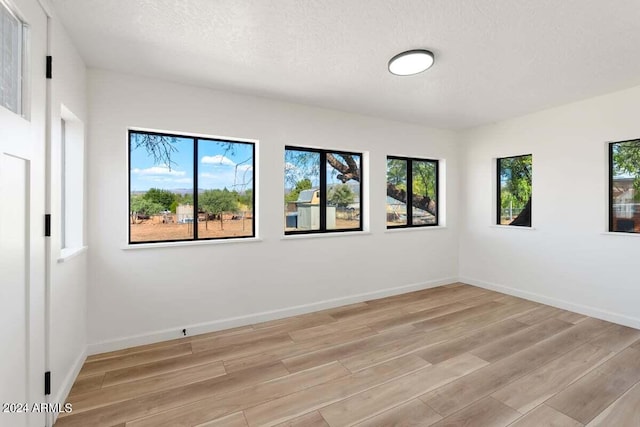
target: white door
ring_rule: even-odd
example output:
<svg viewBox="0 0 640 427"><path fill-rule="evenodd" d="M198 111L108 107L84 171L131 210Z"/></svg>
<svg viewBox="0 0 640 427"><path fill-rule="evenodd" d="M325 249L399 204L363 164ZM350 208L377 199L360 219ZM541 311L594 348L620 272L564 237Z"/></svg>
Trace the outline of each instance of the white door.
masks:
<svg viewBox="0 0 640 427"><path fill-rule="evenodd" d="M44 321L45 269L44 207L45 195L45 152L46 50L47 18L37 0L0 0L0 326L2 333L0 337L0 402L3 406L0 418L0 427L44 427L45 413L32 413L33 404L45 402L44 387L44 360L45 326ZM8 415L4 410L21 412Z"/></svg>

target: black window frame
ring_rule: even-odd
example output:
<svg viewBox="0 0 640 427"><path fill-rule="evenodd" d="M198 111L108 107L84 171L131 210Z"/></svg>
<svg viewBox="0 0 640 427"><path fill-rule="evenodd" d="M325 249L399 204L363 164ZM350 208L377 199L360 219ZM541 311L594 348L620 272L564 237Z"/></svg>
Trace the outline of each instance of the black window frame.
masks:
<svg viewBox="0 0 640 427"><path fill-rule="evenodd" d="M532 181L531 186L532 186L531 195L531 200L530 209L531 207L530 224L528 225L523 225L501 224L501 194L502 190L501 183L501 160L518 158L523 157L532 157L532 175L533 173L533 153L528 154L500 157L496 159L496 176L497 180L496 199L496 225L501 226L516 227L533 228L533 208L533 176L531 177Z"/></svg>
<svg viewBox="0 0 640 427"><path fill-rule="evenodd" d="M609 226L608 231L612 233L640 234L640 232L630 231L626 231L614 230L614 207L613 209L614 201L613 191L614 179L614 167L613 163L614 145L619 144L634 142L640 144L640 138L635 139L611 142L608 143L608 154L609 158L608 169L609 167L608 176L609 181L608 186L608 202Z"/></svg>
<svg viewBox="0 0 640 427"><path fill-rule="evenodd" d="M285 235L326 234L326 233L359 232L364 231L364 211L363 194L364 180L363 173L364 153L352 152L342 150L324 149L286 145L284 154L288 150L295 151L299 151L316 153L320 155L319 186L320 222L320 228L317 230L292 230L290 231L284 230ZM360 157L360 162L359 166L360 172L359 191L360 211L359 228L337 229L326 229L326 222L327 194L327 175L326 171L327 159L327 153L342 155L355 155Z"/></svg>
<svg viewBox="0 0 640 427"><path fill-rule="evenodd" d="M405 156L387 155L387 160L398 160L405 161L407 165L407 199L406 203L407 207L407 224L391 225L387 225L387 229L420 228L425 227L436 227L440 225L440 161L436 159L409 157ZM435 224L421 224L413 225L413 161L427 162L435 164L435 175L436 179L435 186L436 214L436 220ZM385 183L387 183L389 179L385 179Z"/></svg>
<svg viewBox="0 0 640 427"><path fill-rule="evenodd" d="M132 134L142 134L189 139L193 140L193 188L194 216L193 237L185 239L134 241L131 240L131 221L128 219L128 245L185 242L194 242L218 240L256 238L256 181L255 166L256 143L251 141L229 139L214 137L197 136L163 132L128 129L128 201L127 205L129 210L128 217L131 215L131 148ZM251 235L198 238L198 176L199 170L198 163L198 143L200 140L218 142L238 143L251 145L252 149L252 216L251 220L252 224L252 231Z"/></svg>

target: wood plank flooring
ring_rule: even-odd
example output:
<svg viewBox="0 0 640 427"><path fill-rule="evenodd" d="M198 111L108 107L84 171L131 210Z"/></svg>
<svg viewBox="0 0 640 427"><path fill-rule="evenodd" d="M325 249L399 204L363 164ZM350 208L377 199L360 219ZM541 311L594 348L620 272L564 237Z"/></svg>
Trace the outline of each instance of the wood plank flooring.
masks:
<svg viewBox="0 0 640 427"><path fill-rule="evenodd" d="M495 292L459 283L264 323L96 355L88 357L68 397L74 412L61 414L54 426L109 427L175 426L240 427L267 426L333 427L338 426L515 426L589 426L640 427L640 331Z"/></svg>

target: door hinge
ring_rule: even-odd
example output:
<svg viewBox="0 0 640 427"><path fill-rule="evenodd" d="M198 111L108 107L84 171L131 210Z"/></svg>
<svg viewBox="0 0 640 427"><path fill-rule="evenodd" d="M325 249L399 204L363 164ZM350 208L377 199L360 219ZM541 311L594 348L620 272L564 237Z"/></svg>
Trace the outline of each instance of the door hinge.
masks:
<svg viewBox="0 0 640 427"><path fill-rule="evenodd" d="M51 235L51 214L45 214L45 237L50 237Z"/></svg>
<svg viewBox="0 0 640 427"><path fill-rule="evenodd" d="M44 381L45 395L50 395L51 393L51 373L52 372L49 371L45 372Z"/></svg>
<svg viewBox="0 0 640 427"><path fill-rule="evenodd" d="M52 56L47 56L46 59L46 78L48 79L52 79Z"/></svg>

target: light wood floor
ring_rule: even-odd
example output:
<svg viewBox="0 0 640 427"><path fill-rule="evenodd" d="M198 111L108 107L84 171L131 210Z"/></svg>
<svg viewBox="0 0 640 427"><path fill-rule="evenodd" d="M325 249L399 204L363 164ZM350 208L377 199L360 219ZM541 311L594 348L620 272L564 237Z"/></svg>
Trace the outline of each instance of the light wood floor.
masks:
<svg viewBox="0 0 640 427"><path fill-rule="evenodd" d="M55 426L136 426L253 426L266 425L301 426L532 426L640 426L640 331L460 283L245 327L92 356L85 363L67 401L73 404L73 413L61 415Z"/></svg>

